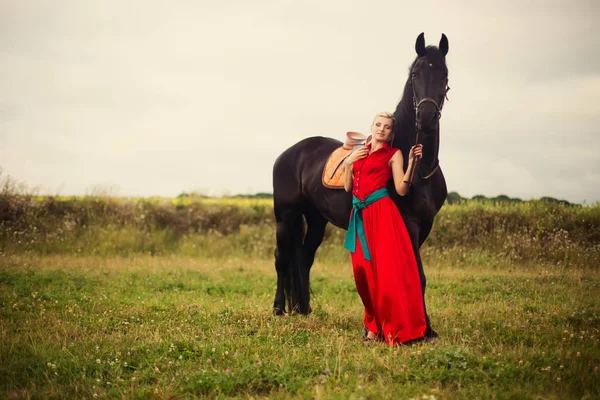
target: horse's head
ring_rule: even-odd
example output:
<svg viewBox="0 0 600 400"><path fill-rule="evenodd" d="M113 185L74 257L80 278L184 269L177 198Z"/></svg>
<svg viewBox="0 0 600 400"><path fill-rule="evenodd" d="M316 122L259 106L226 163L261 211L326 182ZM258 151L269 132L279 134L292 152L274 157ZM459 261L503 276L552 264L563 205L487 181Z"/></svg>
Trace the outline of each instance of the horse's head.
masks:
<svg viewBox="0 0 600 400"><path fill-rule="evenodd" d="M413 106L416 112L416 120L420 131L425 135L437 132L445 97L448 90L448 70L446 65L445 58L449 48L447 37L443 33L438 47L430 46L425 46L424 34L422 33L417 37L415 48L418 56L411 66L410 71L409 82L412 88L413 100Z"/></svg>

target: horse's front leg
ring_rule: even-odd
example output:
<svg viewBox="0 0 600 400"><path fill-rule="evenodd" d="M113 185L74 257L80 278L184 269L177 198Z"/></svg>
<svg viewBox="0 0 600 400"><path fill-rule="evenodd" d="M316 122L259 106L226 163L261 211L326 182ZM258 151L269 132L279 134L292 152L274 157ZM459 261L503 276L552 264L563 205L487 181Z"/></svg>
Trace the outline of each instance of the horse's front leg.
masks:
<svg viewBox="0 0 600 400"><path fill-rule="evenodd" d="M420 235L421 226L419 222L414 220L406 220L406 227L409 234L414 253L420 278L422 295L427 328L425 334L426 339L434 339L438 337L438 335L431 327L425 300L426 282L426 278L420 254Z"/></svg>

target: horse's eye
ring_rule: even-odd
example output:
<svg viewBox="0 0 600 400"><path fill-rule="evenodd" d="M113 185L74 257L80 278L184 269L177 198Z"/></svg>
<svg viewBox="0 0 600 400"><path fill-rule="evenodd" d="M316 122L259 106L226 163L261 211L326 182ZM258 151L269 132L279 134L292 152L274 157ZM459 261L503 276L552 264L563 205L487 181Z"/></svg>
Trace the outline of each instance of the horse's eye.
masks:
<svg viewBox="0 0 600 400"><path fill-rule="evenodd" d="M416 77L416 73L413 72L411 75L412 78L415 78Z"/></svg>

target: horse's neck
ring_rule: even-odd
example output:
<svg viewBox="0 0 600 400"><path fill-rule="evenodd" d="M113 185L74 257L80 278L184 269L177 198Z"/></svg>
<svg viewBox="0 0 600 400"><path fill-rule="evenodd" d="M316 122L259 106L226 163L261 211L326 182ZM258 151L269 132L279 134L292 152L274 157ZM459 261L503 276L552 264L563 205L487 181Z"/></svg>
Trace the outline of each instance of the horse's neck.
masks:
<svg viewBox="0 0 600 400"><path fill-rule="evenodd" d="M406 95L398 106L395 113L396 127L395 133L396 137L394 141L396 147L400 148L402 152L406 166L408 162L408 157L411 147L415 145L417 139L415 122L416 118L416 114L411 101L406 100ZM439 124L438 129L435 135L421 135L419 141L423 146L423 157L419 162L419 171L423 174L428 174L431 170L437 166L439 153Z"/></svg>
<svg viewBox="0 0 600 400"><path fill-rule="evenodd" d="M409 150L415 143L416 136L415 123L416 114L411 101L407 100L408 98L412 99L412 92L408 97L405 89L405 95L398 105L395 112L395 132L394 147L400 148L404 157L406 163Z"/></svg>
<svg viewBox="0 0 600 400"><path fill-rule="evenodd" d="M439 162L438 158L439 152L439 124L438 127L438 132L434 135L432 135L427 137L428 140L420 140L423 145L423 157L419 164L419 171L422 174L428 174L437 166Z"/></svg>

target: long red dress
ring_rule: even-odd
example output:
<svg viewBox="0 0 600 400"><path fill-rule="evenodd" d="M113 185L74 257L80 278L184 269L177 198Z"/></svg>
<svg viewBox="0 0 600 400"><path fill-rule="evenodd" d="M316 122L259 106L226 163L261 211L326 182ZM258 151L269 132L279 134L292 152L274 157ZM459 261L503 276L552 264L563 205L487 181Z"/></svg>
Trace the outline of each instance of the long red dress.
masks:
<svg viewBox="0 0 600 400"><path fill-rule="evenodd" d="M424 337L426 322L419 273L411 243L405 224L394 202L388 195L362 209L364 229L371 260L365 260L359 237L356 238L356 250L351 255L356 286L364 306L364 324L369 331L382 335L389 345L403 343ZM353 195L363 201L368 195L381 188L385 188L392 177L391 168L389 162L395 151L400 151L385 144L382 148L353 164Z"/></svg>

